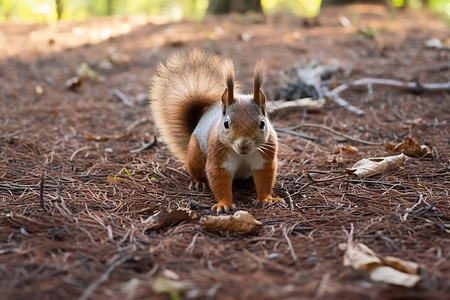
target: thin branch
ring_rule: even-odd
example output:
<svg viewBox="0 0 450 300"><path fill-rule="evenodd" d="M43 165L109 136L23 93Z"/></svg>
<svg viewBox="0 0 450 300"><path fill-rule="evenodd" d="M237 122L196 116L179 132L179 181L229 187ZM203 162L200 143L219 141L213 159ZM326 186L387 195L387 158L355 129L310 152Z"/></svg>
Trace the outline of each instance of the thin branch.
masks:
<svg viewBox="0 0 450 300"><path fill-rule="evenodd" d="M363 78L351 82L342 84L330 91L331 94L336 95L352 86L367 85L367 84L391 86L396 87L403 88L407 90L416 91L450 91L450 81L445 83L429 83L409 82L405 82L397 80L386 79L376 78Z"/></svg>
<svg viewBox="0 0 450 300"><path fill-rule="evenodd" d="M380 85L397 87L413 91L450 91L450 81L445 83L429 83L409 82L405 82L397 80L386 79L378 78L363 78L351 82L342 84L330 91L325 90L324 93L326 97L330 98L337 104L358 115L364 115L364 111L350 104L344 99L339 96L339 93L353 86L365 85L369 86L369 93L372 85Z"/></svg>
<svg viewBox="0 0 450 300"><path fill-rule="evenodd" d="M45 177L45 173L42 173L40 180L40 204L41 208L45 210L44 201L44 185Z"/></svg>
<svg viewBox="0 0 450 300"><path fill-rule="evenodd" d="M293 260L296 261L298 260L298 258L296 254L291 241L288 236L286 228L283 228L283 235L288 245L289 251L290 249L291 255Z"/></svg>
<svg viewBox="0 0 450 300"><path fill-rule="evenodd" d="M112 263L102 275L102 276L91 284L84 292L80 297L79 300L88 300L97 287L108 279L110 275L115 269L118 266L130 258L130 257L126 256L119 259Z"/></svg>
<svg viewBox="0 0 450 300"><path fill-rule="evenodd" d="M322 144L323 144L323 140L322 142L320 138L319 138L311 136L305 134L290 130L290 128L288 129L274 129L278 132L286 133L292 135L300 137L305 139L308 140L316 141Z"/></svg>
<svg viewBox="0 0 450 300"><path fill-rule="evenodd" d="M139 153L145 150L149 149L157 144L157 141L155 136L152 141L143 145L139 148L130 150L129 152L134 153Z"/></svg>
<svg viewBox="0 0 450 300"><path fill-rule="evenodd" d="M327 97L330 97L335 103L351 112L355 113L357 115L364 115L364 111L363 110L356 107L347 102L347 101L336 94L327 93Z"/></svg>
<svg viewBox="0 0 450 300"><path fill-rule="evenodd" d="M325 130L330 132L338 136L340 136L348 140L356 142L367 145L372 145L376 146L383 145L385 144L382 142L372 142L355 138L339 132L329 127L323 125L317 124L304 123L283 129L277 129L277 131L291 134L292 130L297 129L303 127L317 128Z"/></svg>
<svg viewBox="0 0 450 300"><path fill-rule="evenodd" d="M406 213L404 215L402 219L404 221L406 221L407 217L409 214L409 213L413 211L415 207L416 207L422 202L423 198L423 194L420 194L419 197L418 201L410 208L408 209L406 209Z"/></svg>
<svg viewBox="0 0 450 300"><path fill-rule="evenodd" d="M69 159L70 162L72 162L75 156L80 152L84 150L85 150L89 149L89 146L86 146L82 147L73 152Z"/></svg>
<svg viewBox="0 0 450 300"><path fill-rule="evenodd" d="M115 88L110 91L111 94L116 96L117 97L127 106L132 107L134 106L132 102L127 98L125 94L124 94L119 90Z"/></svg>
<svg viewBox="0 0 450 300"><path fill-rule="evenodd" d="M294 210L294 202L292 198L287 189L286 188L285 192L289 200L290 206L290 208L293 212Z"/></svg>

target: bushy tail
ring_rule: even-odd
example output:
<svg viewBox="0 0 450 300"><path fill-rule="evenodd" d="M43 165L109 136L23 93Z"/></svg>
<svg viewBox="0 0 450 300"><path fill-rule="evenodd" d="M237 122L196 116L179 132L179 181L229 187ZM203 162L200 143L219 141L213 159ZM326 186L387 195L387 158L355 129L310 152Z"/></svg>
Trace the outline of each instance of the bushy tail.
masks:
<svg viewBox="0 0 450 300"><path fill-rule="evenodd" d="M192 51L187 55L179 53L171 56L166 62L160 63L155 74L152 79L150 90L150 106L152 117L162 139L168 146L170 151L180 159L185 161L188 143L191 135L202 115L212 104L221 101L221 96L226 86L226 78L228 74L234 73L232 64L226 63L218 56L208 55L197 49Z"/></svg>

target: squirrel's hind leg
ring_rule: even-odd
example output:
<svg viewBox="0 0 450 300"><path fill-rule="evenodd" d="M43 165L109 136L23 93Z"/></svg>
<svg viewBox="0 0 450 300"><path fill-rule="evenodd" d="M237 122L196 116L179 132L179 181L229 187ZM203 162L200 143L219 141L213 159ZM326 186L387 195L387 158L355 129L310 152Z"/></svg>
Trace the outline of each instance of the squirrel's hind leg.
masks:
<svg viewBox="0 0 450 300"><path fill-rule="evenodd" d="M206 159L203 154L201 150L199 142L196 136L191 136L188 146L187 154L186 159L186 167L188 172L191 176L192 180L189 185L189 189L196 190L204 190L206 187L205 180L206 182L206 175L205 171Z"/></svg>

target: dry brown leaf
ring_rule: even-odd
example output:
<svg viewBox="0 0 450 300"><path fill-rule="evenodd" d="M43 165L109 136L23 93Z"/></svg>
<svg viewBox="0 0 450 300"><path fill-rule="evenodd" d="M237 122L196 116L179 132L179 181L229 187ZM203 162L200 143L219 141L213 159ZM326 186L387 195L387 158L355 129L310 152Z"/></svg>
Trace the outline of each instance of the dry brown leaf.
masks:
<svg viewBox="0 0 450 300"><path fill-rule="evenodd" d="M86 140L101 141L106 141L110 139L110 138L104 135L98 135L86 134L85 137Z"/></svg>
<svg viewBox="0 0 450 300"><path fill-rule="evenodd" d="M342 149L344 152L353 153L357 153L359 150L355 147L348 145L347 146L342 148Z"/></svg>
<svg viewBox="0 0 450 300"><path fill-rule="evenodd" d="M116 136L112 138L119 141L123 141L128 140L132 137L133 137L133 134L131 132L127 132L129 133L126 133L120 136Z"/></svg>
<svg viewBox="0 0 450 300"><path fill-rule="evenodd" d="M119 136L120 135L112 136L100 135L90 134L86 134L85 137L86 140L101 141L116 140L120 141L124 141L129 139L134 135L130 132Z"/></svg>
<svg viewBox="0 0 450 300"><path fill-rule="evenodd" d="M345 152L353 154L358 152L359 150L355 147L348 145L344 147L343 146L339 147L335 147L334 149L334 153L337 154L342 153L340 152Z"/></svg>
<svg viewBox="0 0 450 300"><path fill-rule="evenodd" d="M341 155L343 154L334 154L336 155L331 155L327 157L327 163L332 163L343 164L344 160L343 156Z"/></svg>
<svg viewBox="0 0 450 300"><path fill-rule="evenodd" d="M226 216L204 216L201 220L202 225L206 229L216 231L224 231L235 232L245 234L253 233L258 231L262 227L262 223L254 219L252 215L245 211L239 210L232 215Z"/></svg>
<svg viewBox="0 0 450 300"><path fill-rule="evenodd" d="M372 280L408 287L412 287L418 284L423 279L419 274L420 270L420 266L416 263L389 256L385 257L377 255L375 252L362 243L355 243L351 240L346 244L340 244L339 249L346 251L344 255L344 266L350 266L355 269L367 272Z"/></svg>
<svg viewBox="0 0 450 300"><path fill-rule="evenodd" d="M113 64L117 66L122 66L127 64L131 62L132 60L130 56L126 54L120 53L118 53L116 49L113 47L111 47L107 49L107 53L106 56L108 60L109 61Z"/></svg>
<svg viewBox="0 0 450 300"><path fill-rule="evenodd" d="M72 91L76 91L82 84L83 81L81 77L76 76L71 78L67 80L66 80L65 84L66 88Z"/></svg>
<svg viewBox="0 0 450 300"><path fill-rule="evenodd" d="M118 184L120 180L120 178L119 177L107 176L107 179L108 183L113 184Z"/></svg>
<svg viewBox="0 0 450 300"><path fill-rule="evenodd" d="M392 154L396 154L403 153L408 156L413 157L422 157L427 155L431 155L431 151L429 147L425 145L419 145L416 140L409 137L405 137L403 141L395 146L391 144L386 144L386 149L388 153Z"/></svg>
<svg viewBox="0 0 450 300"><path fill-rule="evenodd" d="M361 179L377 174L382 173L394 169L398 168L405 160L405 156L403 153L395 156L382 157L376 158L364 158L354 164L351 168L347 168L346 171L347 174Z"/></svg>
<svg viewBox="0 0 450 300"><path fill-rule="evenodd" d="M193 211L188 209L180 208L175 209L170 211L163 207L163 208L142 222L149 225L146 229L154 229L158 228L167 227L183 222L192 222L198 219L198 215Z"/></svg>
<svg viewBox="0 0 450 300"><path fill-rule="evenodd" d="M296 41L300 39L302 35L301 34L299 31L293 31L295 32L291 32L285 35L284 38L287 41Z"/></svg>

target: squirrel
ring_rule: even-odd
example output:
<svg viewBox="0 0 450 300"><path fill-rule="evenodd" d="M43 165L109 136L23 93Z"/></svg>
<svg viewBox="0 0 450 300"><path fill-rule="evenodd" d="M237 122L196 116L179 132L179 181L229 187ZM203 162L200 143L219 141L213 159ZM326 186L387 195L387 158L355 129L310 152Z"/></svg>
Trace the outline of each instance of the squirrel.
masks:
<svg viewBox="0 0 450 300"><path fill-rule="evenodd" d="M218 56L206 53L198 49L193 49L188 54L176 53L160 64L151 80L150 95L150 109L153 121L163 141L174 155L186 164L187 172L193 177L189 187L204 185L206 179L217 201L212 210L218 213L236 209L232 197L232 179L253 177L257 194L257 203L266 203L281 200L272 196L277 169L277 154L278 148L277 135L268 118L266 110L266 96L262 89L265 70L264 61L258 61L254 70L253 95L240 94L238 86L235 82L235 75L232 61L223 59Z"/></svg>

